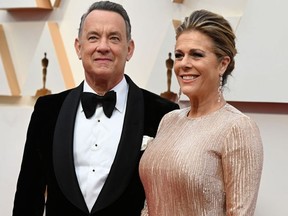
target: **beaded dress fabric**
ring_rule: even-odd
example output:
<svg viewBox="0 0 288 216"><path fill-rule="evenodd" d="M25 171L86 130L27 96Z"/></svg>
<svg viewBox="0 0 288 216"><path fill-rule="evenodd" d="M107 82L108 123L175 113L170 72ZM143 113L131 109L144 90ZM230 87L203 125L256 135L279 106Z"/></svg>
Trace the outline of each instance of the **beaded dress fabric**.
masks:
<svg viewBox="0 0 288 216"><path fill-rule="evenodd" d="M147 203L149 208L145 205L141 215L158 216L252 216L255 210L263 163L263 147L258 127L254 121L231 105L227 104L218 110L205 116L194 118L186 117L191 107L173 111L165 115L160 124L156 138L150 142L141 159L139 168L141 180L145 189Z"/></svg>

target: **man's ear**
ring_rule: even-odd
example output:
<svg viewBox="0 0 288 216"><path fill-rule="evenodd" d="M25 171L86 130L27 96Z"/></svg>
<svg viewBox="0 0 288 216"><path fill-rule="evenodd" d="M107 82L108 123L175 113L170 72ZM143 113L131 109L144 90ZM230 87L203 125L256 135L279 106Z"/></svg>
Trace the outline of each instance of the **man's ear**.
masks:
<svg viewBox="0 0 288 216"><path fill-rule="evenodd" d="M134 41L131 39L128 43L128 51L126 59L126 61L129 61L133 55L135 47Z"/></svg>
<svg viewBox="0 0 288 216"><path fill-rule="evenodd" d="M75 38L74 45L75 50L77 55L80 60L81 60L81 45L78 38Z"/></svg>

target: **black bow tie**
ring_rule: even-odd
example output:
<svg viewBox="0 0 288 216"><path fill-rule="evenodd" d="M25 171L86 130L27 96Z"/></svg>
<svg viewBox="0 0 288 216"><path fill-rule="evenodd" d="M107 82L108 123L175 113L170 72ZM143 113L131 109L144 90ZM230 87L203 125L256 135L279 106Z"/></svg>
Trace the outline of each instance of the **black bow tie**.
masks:
<svg viewBox="0 0 288 216"><path fill-rule="evenodd" d="M86 118L88 118L92 117L95 112L97 104L100 103L102 103L103 109L104 112L107 117L110 118L115 107L116 101L116 92L114 91L109 91L103 96L98 95L93 93L87 92L82 92L81 95L81 101L82 105Z"/></svg>

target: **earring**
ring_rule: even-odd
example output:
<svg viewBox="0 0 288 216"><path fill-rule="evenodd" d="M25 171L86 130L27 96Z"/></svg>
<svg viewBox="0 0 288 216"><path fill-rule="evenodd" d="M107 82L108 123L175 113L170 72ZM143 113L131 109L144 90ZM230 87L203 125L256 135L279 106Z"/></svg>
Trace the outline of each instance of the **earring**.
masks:
<svg viewBox="0 0 288 216"><path fill-rule="evenodd" d="M219 80L218 95L218 103L222 102L221 101L222 91L223 77L222 76L224 75L220 74L219 75Z"/></svg>
<svg viewBox="0 0 288 216"><path fill-rule="evenodd" d="M179 103L180 99L182 93L181 88L179 88L178 97L177 103Z"/></svg>

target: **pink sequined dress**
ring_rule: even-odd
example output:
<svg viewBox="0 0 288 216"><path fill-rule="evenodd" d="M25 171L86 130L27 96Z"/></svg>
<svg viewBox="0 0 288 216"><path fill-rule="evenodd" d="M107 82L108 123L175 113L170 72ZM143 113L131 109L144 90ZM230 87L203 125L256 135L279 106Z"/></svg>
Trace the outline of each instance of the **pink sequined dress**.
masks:
<svg viewBox="0 0 288 216"><path fill-rule="evenodd" d="M142 215L157 216L252 216L255 210L263 163L263 147L258 127L254 121L231 105L227 104L218 110L205 116L197 118L191 118L187 117L190 107L173 111L165 115L160 124L156 138L149 144L142 157L139 168L141 180L145 189L147 205L142 211Z"/></svg>

